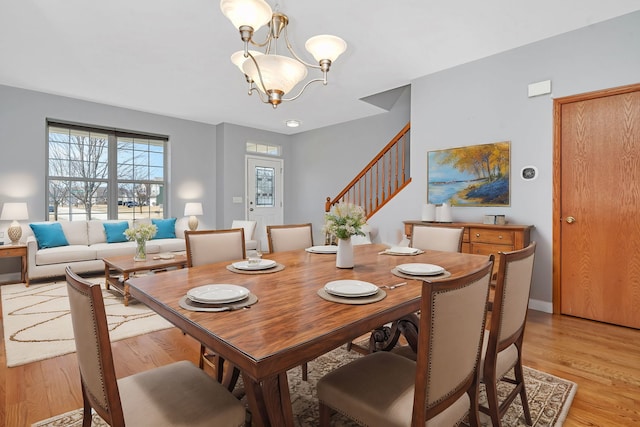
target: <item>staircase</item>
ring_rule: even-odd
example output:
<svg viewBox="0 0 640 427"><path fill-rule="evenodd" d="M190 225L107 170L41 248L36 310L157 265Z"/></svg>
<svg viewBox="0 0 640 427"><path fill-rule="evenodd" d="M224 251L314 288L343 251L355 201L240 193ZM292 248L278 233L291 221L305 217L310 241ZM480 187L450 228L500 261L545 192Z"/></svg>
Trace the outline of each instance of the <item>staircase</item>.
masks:
<svg viewBox="0 0 640 427"><path fill-rule="evenodd" d="M325 205L325 211L329 212L332 206L340 202L351 203L362 206L365 210L367 219L372 216L407 185L411 182L409 166L410 140L410 123L408 123L370 162L333 200L328 196Z"/></svg>

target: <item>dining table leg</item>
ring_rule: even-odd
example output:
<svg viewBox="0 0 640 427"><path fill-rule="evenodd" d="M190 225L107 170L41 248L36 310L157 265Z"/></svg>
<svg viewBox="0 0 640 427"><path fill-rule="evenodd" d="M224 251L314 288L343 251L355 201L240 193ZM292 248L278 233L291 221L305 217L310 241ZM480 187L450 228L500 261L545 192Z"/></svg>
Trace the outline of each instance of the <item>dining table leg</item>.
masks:
<svg viewBox="0 0 640 427"><path fill-rule="evenodd" d="M256 426L271 427L293 427L293 414L287 376L285 372L257 381L243 373L243 381L248 402L252 417L252 425Z"/></svg>

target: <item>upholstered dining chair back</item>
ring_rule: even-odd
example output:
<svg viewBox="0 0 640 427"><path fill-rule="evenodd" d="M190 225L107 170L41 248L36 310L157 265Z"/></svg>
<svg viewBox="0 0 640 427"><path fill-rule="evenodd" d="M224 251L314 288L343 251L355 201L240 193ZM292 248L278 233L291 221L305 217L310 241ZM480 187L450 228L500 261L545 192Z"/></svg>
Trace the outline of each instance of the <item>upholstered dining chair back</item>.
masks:
<svg viewBox="0 0 640 427"><path fill-rule="evenodd" d="M329 426L332 413L337 411L365 425L392 426L448 426L457 425L469 414L477 412L478 404L478 370L484 332L493 256L489 256L486 266L465 276L434 282L423 282L418 337L418 353L416 362L393 352L380 351L368 354L329 373L318 381L317 390L320 403L320 426ZM470 417L470 425L477 426L477 417Z"/></svg>
<svg viewBox="0 0 640 427"><path fill-rule="evenodd" d="M76 353L80 370L83 399L85 400L85 408L93 408L110 425L124 425L124 418L113 360L105 309L100 285L87 283L81 279L67 267L66 272L67 288L74 335L76 343Z"/></svg>
<svg viewBox="0 0 640 427"><path fill-rule="evenodd" d="M414 418L426 420L431 418L459 400L466 402L465 406L467 411L478 402L473 402L476 387L478 387L478 372L487 310L485 305L488 299L493 258L487 266L479 271L455 280L429 283L424 281L419 328L416 379L416 389L414 401Z"/></svg>
<svg viewBox="0 0 640 427"><path fill-rule="evenodd" d="M267 233L269 249L269 252L280 252L298 249L302 249L313 246L312 223L307 223L305 224L273 225L267 226Z"/></svg>
<svg viewBox="0 0 640 427"><path fill-rule="evenodd" d="M246 259L245 247L244 228L237 228L235 229L185 231L187 259L187 265L191 267L224 261L241 260Z"/></svg>
<svg viewBox="0 0 640 427"><path fill-rule="evenodd" d="M65 271L72 324L80 373L83 402L83 426L90 427L92 419L92 409L112 427L147 425L174 425L205 426L209 425L232 426L243 426L247 420L244 406L220 384L190 362L182 361L173 363L119 379L116 376L103 297L100 284L91 283L79 277L68 266Z"/></svg>
<svg viewBox="0 0 640 427"><path fill-rule="evenodd" d="M463 226L459 228L443 227L413 224L410 245L411 247L423 250L434 250L454 252L460 252L462 248L462 243L464 230Z"/></svg>
<svg viewBox="0 0 640 427"><path fill-rule="evenodd" d="M533 271L536 245L535 240L523 249L499 254L500 259L489 329L486 333L481 368L481 379L486 385L488 406L480 409L490 415L494 426L501 426L501 419L513 400L520 394L526 420L531 426L531 421L524 380L522 365L522 350ZM516 385L501 403L497 400L497 383L502 379ZM515 378L504 378L513 367Z"/></svg>

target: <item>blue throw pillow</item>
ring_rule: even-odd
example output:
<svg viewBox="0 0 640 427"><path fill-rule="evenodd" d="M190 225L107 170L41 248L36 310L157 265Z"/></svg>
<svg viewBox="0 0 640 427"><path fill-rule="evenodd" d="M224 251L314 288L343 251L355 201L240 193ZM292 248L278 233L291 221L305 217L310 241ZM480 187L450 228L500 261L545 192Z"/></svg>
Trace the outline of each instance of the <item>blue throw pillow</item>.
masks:
<svg viewBox="0 0 640 427"><path fill-rule="evenodd" d="M152 224L156 225L157 229L157 232L153 239L159 239L176 238L175 229L176 218L170 218L168 219L152 219Z"/></svg>
<svg viewBox="0 0 640 427"><path fill-rule="evenodd" d="M34 233L39 249L42 249L69 245L60 223L53 222L49 224L29 224Z"/></svg>
<svg viewBox="0 0 640 427"><path fill-rule="evenodd" d="M103 223L104 229L105 230L107 243L113 243L124 242L128 241L127 237L123 234L129 227L128 221L123 221L119 222L107 223L108 222Z"/></svg>

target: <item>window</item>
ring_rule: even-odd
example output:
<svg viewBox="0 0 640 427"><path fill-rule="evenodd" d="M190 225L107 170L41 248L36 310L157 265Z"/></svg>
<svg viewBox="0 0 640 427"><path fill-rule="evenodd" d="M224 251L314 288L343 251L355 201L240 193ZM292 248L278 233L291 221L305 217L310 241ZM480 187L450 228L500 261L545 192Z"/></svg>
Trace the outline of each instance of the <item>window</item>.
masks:
<svg viewBox="0 0 640 427"><path fill-rule="evenodd" d="M60 220L162 218L164 214L164 200L166 184L165 174L167 138L119 131L49 122L47 159L48 163L47 183L48 191L47 201L49 220Z"/></svg>
<svg viewBox="0 0 640 427"><path fill-rule="evenodd" d="M263 155L280 156L281 154L281 146L271 145L266 144L262 143L248 141L246 144L246 151L250 153L254 153Z"/></svg>

